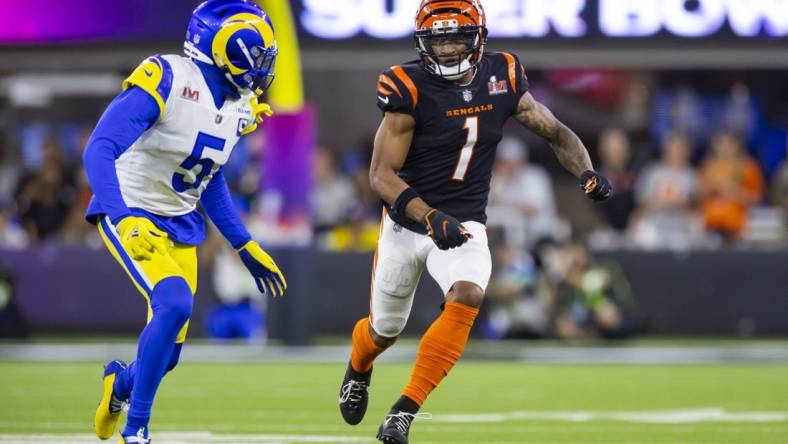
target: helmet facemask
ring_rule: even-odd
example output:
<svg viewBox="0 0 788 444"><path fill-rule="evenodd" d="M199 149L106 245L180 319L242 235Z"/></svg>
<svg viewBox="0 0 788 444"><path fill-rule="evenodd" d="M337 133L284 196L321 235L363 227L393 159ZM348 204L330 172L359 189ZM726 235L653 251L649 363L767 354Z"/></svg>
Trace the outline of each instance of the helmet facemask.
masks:
<svg viewBox="0 0 788 444"><path fill-rule="evenodd" d="M480 27L472 26L453 27L448 27L417 31L415 35L416 47L428 71L447 80L453 81L461 78L479 63L486 40L486 30ZM464 50L449 56L436 52L435 47L450 44L454 46L465 46Z"/></svg>
<svg viewBox="0 0 788 444"><path fill-rule="evenodd" d="M227 67L222 68L229 80L240 90L246 90L254 92L259 95L265 92L273 82L275 76L274 72L276 58L278 54L278 50L275 43L267 48L260 46L254 46L251 48L241 47L245 56L254 63L249 63L253 68L241 74L233 75Z"/></svg>

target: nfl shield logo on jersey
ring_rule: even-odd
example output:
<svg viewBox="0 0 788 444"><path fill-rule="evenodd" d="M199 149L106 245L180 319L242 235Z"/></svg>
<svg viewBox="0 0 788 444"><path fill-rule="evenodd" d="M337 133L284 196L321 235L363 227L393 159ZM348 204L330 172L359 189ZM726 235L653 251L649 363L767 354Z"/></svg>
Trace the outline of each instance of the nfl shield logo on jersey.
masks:
<svg viewBox="0 0 788 444"><path fill-rule="evenodd" d="M471 102L473 98L473 94L472 91L466 89L466 90L463 91L463 97L464 101L469 102Z"/></svg>
<svg viewBox="0 0 788 444"><path fill-rule="evenodd" d="M508 92L508 88L506 80L498 81L496 76L492 76L488 85L488 89L489 95L493 96L495 95L504 94Z"/></svg>

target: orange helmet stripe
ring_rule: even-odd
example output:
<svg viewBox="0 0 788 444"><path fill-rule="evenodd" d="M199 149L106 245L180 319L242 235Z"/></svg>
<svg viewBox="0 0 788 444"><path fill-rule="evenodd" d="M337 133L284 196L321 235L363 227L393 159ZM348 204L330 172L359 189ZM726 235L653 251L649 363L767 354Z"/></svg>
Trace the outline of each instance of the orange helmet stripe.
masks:
<svg viewBox="0 0 788 444"><path fill-rule="evenodd" d="M459 14L450 14L442 13L433 15L425 19L420 27L421 28L431 29L436 21L437 22L448 20L456 20L459 26L478 26L473 20L463 15Z"/></svg>
<svg viewBox="0 0 788 444"><path fill-rule="evenodd" d="M416 21L416 29L418 30L431 27L435 20L443 20L448 18L457 19L460 25L482 26L486 26L486 20L483 9L477 0L424 0L420 6Z"/></svg>
<svg viewBox="0 0 788 444"><path fill-rule="evenodd" d="M401 66L395 66L391 69L397 77L408 89L412 97L413 101L413 108L415 109L417 105L419 100L417 87L412 80Z"/></svg>

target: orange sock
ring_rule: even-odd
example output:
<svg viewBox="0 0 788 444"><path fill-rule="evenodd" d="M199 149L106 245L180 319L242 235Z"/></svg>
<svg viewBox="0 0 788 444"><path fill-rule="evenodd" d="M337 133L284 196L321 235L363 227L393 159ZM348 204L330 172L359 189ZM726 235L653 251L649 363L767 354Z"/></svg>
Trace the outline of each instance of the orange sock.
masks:
<svg viewBox="0 0 788 444"><path fill-rule="evenodd" d="M352 335L352 341L351 364L355 372L364 373L371 369L375 358L382 353L385 349L380 347L375 344L369 330L369 318L362 318L355 325Z"/></svg>
<svg viewBox="0 0 788 444"><path fill-rule="evenodd" d="M446 302L444 311L429 328L422 338L419 348L415 365L409 382L402 393L420 406L424 403L427 397L448 373L460 358L465 347L473 324L480 309L454 302Z"/></svg>

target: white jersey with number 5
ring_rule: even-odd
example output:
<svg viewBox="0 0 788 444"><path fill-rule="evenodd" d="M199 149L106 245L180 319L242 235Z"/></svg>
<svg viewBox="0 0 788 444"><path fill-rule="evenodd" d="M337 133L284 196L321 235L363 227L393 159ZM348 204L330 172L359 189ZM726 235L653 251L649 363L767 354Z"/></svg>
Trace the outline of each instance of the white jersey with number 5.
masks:
<svg viewBox="0 0 788 444"><path fill-rule="evenodd" d="M141 87L156 100L160 109L160 119L140 137L115 163L122 196L127 206L139 208L161 216L180 216L193 211L202 193L217 170L226 163L233 148L241 136L242 129L251 122L250 93L235 101L226 100L221 109L217 109L208 86L200 70L190 59L175 54L147 58L123 83L124 90L133 86Z"/></svg>

